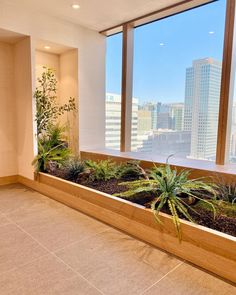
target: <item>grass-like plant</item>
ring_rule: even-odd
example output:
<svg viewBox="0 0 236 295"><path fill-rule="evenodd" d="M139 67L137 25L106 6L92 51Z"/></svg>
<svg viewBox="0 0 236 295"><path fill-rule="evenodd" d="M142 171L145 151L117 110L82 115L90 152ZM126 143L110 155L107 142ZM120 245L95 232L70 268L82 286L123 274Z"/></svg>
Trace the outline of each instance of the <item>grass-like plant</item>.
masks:
<svg viewBox="0 0 236 295"><path fill-rule="evenodd" d="M159 216L160 211L165 208L169 208L178 238L181 240L181 227L179 214L183 216L189 221L194 222L188 210L195 210L186 202L186 198L195 198L204 202L211 206L214 213L214 207L210 201L199 197L199 192L203 193L210 193L213 199L216 193L214 184L209 184L200 179L189 179L190 171L184 170L178 173L175 169L171 169L170 165L166 164L165 166L162 166L158 173L152 174L152 179L146 180L137 180L139 181L121 183L121 185L126 185L128 189L126 192L115 195L127 199L131 199L141 193L153 193L155 197L151 205L156 221L161 223Z"/></svg>
<svg viewBox="0 0 236 295"><path fill-rule="evenodd" d="M228 202L232 204L236 204L236 184L234 183L230 183L232 184L221 184L218 186L217 193L217 198L220 200L224 200L222 201Z"/></svg>
<svg viewBox="0 0 236 295"><path fill-rule="evenodd" d="M79 175L85 171L85 165L83 161L81 161L79 157L71 157L70 159L63 164L63 169L65 169L66 173L65 172L66 178L66 179L72 181L76 181Z"/></svg>
<svg viewBox="0 0 236 295"><path fill-rule="evenodd" d="M90 179L94 181L94 180L99 181L106 181L113 178L117 178L117 167L116 163L115 163L110 160L102 160L97 162L90 160L86 160L85 163L86 167L88 167L91 171Z"/></svg>

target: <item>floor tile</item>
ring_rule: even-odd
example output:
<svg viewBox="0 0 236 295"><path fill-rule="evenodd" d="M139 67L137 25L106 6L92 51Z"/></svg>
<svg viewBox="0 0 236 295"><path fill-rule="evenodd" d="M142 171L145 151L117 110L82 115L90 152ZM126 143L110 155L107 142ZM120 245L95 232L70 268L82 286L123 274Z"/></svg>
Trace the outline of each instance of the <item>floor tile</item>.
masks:
<svg viewBox="0 0 236 295"><path fill-rule="evenodd" d="M132 294L138 294L143 291L180 263L181 261L171 256L140 241L134 239L118 231L112 229L88 240L79 242L55 253L60 257L60 258L84 276L90 281L99 289L106 294L123 294L127 295Z"/></svg>
<svg viewBox="0 0 236 295"><path fill-rule="evenodd" d="M23 186L19 185L15 184L17 185L11 185L0 189L0 212L1 212L8 215L9 214L13 214L18 211L21 210L22 213L27 210L36 206L39 206L41 203L41 206L50 206L50 204L52 204L51 200L44 196ZM58 203L56 201L54 205L56 207Z"/></svg>
<svg viewBox="0 0 236 295"><path fill-rule="evenodd" d="M148 292L145 292L145 295L155 295L159 294L178 295L236 295L236 287L233 286L221 280L216 277L205 272L188 264L184 263L175 270L168 275L163 279L156 285L151 288Z"/></svg>
<svg viewBox="0 0 236 295"><path fill-rule="evenodd" d="M8 224L11 223L9 220L2 215L1 214L0 212L0 226L3 226Z"/></svg>
<svg viewBox="0 0 236 295"><path fill-rule="evenodd" d="M33 260L42 256L43 255L47 254L47 251L42 248L41 246L25 233L23 232L17 227L13 224L8 224L10 225L1 226L0 229L0 273L16 268Z"/></svg>
<svg viewBox="0 0 236 295"><path fill-rule="evenodd" d="M108 226L81 213L58 203L53 201L51 205L34 204L36 205L26 208L20 209L7 216L15 222L51 251L54 251L75 242L88 238L110 228ZM52 204L57 204L56 209Z"/></svg>
<svg viewBox="0 0 236 295"><path fill-rule="evenodd" d="M39 259L29 264L8 273L6 273L0 276L0 294L9 295L41 295L45 294L50 295L99 295L100 293L87 282L73 271L50 254L47 256Z"/></svg>

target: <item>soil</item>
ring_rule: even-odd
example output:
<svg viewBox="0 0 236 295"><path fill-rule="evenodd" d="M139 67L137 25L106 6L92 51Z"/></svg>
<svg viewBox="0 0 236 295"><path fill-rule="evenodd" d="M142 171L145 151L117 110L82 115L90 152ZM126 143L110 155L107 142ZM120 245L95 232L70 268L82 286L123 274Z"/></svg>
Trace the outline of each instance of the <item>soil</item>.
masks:
<svg viewBox="0 0 236 295"><path fill-rule="evenodd" d="M196 212L189 210L189 212L193 219L197 224L202 225L209 228L214 229L219 231L236 237L236 218L230 217L223 215L219 215L214 218L212 212L211 212L202 208L193 207ZM88 179L82 179L84 180L77 181L77 183L102 192L113 195L113 194L118 193L125 192L128 188L124 185L118 185L124 181L124 180L111 179L106 181L92 181ZM129 201L145 206L146 208L150 208L151 201L156 197L152 193L148 194L140 194L136 197ZM163 208L163 212L170 214L168 208ZM129 179L125 181L135 180L136 179ZM180 218L184 218L180 214Z"/></svg>

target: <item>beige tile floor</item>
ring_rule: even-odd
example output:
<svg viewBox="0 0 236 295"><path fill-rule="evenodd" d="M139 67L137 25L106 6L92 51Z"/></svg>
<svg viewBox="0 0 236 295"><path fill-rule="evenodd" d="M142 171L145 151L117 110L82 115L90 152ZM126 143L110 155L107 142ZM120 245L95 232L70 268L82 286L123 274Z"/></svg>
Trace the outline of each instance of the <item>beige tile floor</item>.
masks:
<svg viewBox="0 0 236 295"><path fill-rule="evenodd" d="M21 185L0 186L0 295L45 295L50 294L81 295L95 295L99 294L120 295L136 295L140 294L153 295L211 295L236 295L236 287L184 262L153 247L135 239L96 220L67 207Z"/></svg>

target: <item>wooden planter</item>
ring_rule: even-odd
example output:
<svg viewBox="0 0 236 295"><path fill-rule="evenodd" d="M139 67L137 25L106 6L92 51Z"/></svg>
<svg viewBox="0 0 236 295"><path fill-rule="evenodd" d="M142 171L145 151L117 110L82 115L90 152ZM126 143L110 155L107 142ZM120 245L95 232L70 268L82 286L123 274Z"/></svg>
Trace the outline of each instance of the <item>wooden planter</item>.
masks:
<svg viewBox="0 0 236 295"><path fill-rule="evenodd" d="M22 177L18 178L20 182L50 197L71 207L96 218L125 232L131 235L171 253L194 264L218 275L235 283L236 281L236 238L205 227L193 224L187 221L182 220L182 240L181 244L176 237L175 229L172 223L171 217L161 212L160 217L163 223L163 227L155 222L152 211L144 207L116 197L67 181L58 178L47 174L40 173L37 177L36 181L30 181Z"/></svg>

